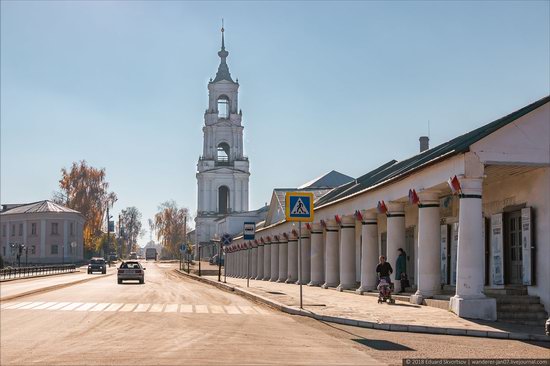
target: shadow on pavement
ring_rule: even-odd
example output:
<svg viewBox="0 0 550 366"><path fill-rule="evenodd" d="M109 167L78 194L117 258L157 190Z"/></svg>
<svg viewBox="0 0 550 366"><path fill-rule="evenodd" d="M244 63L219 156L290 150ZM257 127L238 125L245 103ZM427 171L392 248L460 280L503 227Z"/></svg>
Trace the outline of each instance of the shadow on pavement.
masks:
<svg viewBox="0 0 550 366"><path fill-rule="evenodd" d="M359 339L351 339L358 343L366 346L373 349L381 351L416 351L411 348L404 345L389 341L385 340L370 339L363 338Z"/></svg>

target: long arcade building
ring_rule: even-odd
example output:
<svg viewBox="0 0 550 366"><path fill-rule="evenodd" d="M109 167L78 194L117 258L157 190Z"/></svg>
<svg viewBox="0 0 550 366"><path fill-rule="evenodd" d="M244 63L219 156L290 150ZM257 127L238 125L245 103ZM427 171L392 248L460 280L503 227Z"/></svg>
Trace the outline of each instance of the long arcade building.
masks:
<svg viewBox="0 0 550 366"><path fill-rule="evenodd" d="M546 311L550 310L550 167L550 95L504 117L401 162L391 161L349 183L332 190L315 202L315 222L302 226L302 283L314 286L342 289L355 289L359 293L376 289L377 278L375 271L379 255L385 255L394 267L400 247L408 252L409 277L416 292L411 297L411 302L421 304L446 289L454 292L448 307L460 317L497 320L496 298L485 296L489 290L525 288L529 295L538 296ZM283 221L256 231L256 241L246 241L239 235L226 250L227 276L247 277L247 249L251 249L251 279L292 283L298 282L298 224ZM397 291L401 280L392 277Z"/></svg>

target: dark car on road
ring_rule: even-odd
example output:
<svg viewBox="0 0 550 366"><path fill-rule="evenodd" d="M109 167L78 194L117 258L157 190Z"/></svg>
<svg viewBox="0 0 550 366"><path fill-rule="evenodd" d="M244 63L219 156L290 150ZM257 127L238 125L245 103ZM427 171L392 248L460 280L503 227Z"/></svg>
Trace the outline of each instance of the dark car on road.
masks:
<svg viewBox="0 0 550 366"><path fill-rule="evenodd" d="M92 274L94 272L101 272L102 274L106 274L106 263L104 259L105 258L101 258L97 257L95 258L91 258L89 265L88 263L88 268L87 270L88 274Z"/></svg>
<svg viewBox="0 0 550 366"><path fill-rule="evenodd" d="M144 273L145 267L142 267L138 261L123 261L117 271L117 280L118 284L122 284L123 281L128 280L138 280L142 285L144 282Z"/></svg>

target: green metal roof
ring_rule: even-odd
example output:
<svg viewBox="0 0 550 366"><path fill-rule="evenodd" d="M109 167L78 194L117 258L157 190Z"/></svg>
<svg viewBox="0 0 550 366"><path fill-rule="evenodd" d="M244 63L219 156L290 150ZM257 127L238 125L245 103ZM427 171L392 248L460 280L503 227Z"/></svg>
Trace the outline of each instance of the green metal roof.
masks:
<svg viewBox="0 0 550 366"><path fill-rule="evenodd" d="M550 101L550 96L545 97L510 114L492 122L421 153L405 160L398 162L393 160L359 177L353 181L336 188L332 190L315 202L315 206L318 207L352 195L384 182L407 175L430 163L462 153L468 152L471 145L499 129L540 107Z"/></svg>

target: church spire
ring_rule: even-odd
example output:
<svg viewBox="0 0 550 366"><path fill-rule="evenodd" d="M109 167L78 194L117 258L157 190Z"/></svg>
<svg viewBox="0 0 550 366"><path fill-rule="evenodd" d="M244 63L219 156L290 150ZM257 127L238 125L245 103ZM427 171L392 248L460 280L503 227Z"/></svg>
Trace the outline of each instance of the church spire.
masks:
<svg viewBox="0 0 550 366"><path fill-rule="evenodd" d="M225 50L224 35L223 19L222 18L221 39L222 37L221 50L217 53L221 60L216 76L213 82L217 82L222 80L226 80L232 82L234 82L231 77L228 66L226 62L226 58L228 57L229 52Z"/></svg>

